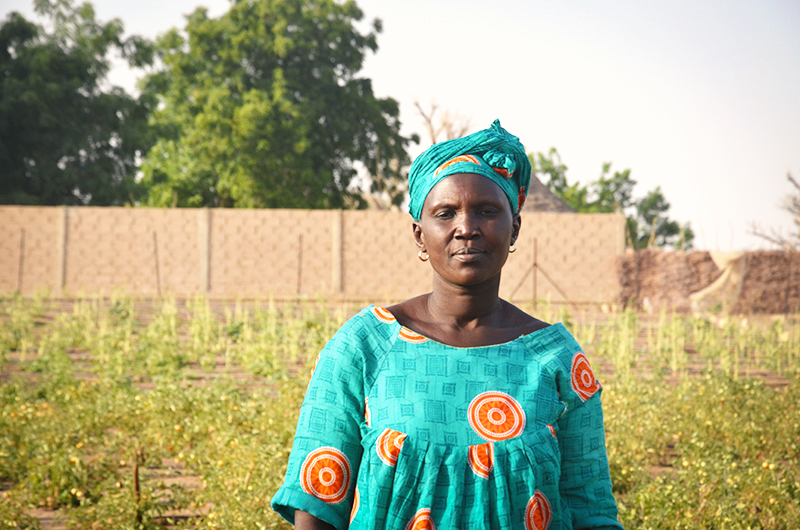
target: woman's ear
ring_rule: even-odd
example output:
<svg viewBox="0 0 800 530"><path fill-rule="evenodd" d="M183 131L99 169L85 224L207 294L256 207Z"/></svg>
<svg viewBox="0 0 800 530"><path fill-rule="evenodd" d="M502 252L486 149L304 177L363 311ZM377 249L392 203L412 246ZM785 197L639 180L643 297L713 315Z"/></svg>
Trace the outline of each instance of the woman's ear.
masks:
<svg viewBox="0 0 800 530"><path fill-rule="evenodd" d="M414 237L415 243L420 250L424 250L425 246L424 239L421 226L417 220L412 223L412 229Z"/></svg>
<svg viewBox="0 0 800 530"><path fill-rule="evenodd" d="M516 241L518 239L521 226L521 214L517 214L513 216L512 225L512 231L511 244L513 245Z"/></svg>

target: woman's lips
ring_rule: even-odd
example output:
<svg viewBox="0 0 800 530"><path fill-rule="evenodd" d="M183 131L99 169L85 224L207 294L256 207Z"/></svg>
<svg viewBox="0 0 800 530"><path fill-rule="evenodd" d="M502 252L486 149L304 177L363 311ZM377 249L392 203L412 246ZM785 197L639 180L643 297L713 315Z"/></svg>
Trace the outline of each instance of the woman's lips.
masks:
<svg viewBox="0 0 800 530"><path fill-rule="evenodd" d="M453 253L453 257L458 260L464 262L472 262L477 260L481 258L485 253L484 249L470 248L462 248L457 250Z"/></svg>

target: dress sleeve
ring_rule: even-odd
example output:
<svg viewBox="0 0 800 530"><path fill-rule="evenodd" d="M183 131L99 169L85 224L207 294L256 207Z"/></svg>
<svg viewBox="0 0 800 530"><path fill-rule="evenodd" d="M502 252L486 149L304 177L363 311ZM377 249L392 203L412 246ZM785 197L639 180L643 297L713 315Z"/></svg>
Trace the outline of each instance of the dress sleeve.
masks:
<svg viewBox="0 0 800 530"><path fill-rule="evenodd" d="M345 324L324 347L315 366L300 412L297 427L284 482L271 501L272 508L293 525L295 510L302 510L339 529L347 528L354 495L355 483L362 452L360 441L360 425L364 418L365 400L363 369L363 356L358 335L360 327L356 316Z"/></svg>
<svg viewBox="0 0 800 530"><path fill-rule="evenodd" d="M574 354L568 359L570 368L568 372L560 371L558 378L559 393L567 409L558 421L559 432L558 437L561 456L561 476L559 484L562 499L566 502L575 530L592 529L608 529L623 530L617 519L618 511L613 494L605 442L601 398L602 389L587 360L575 342Z"/></svg>

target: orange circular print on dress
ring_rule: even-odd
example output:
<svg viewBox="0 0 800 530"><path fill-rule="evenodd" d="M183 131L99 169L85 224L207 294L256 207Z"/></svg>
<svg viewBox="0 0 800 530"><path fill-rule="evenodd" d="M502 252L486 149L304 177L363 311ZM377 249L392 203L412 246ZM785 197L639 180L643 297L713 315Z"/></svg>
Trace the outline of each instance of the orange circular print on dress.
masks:
<svg viewBox="0 0 800 530"><path fill-rule="evenodd" d="M580 398L584 402L592 396L601 386L594 374L587 359L583 353L579 351L574 355L571 370L571 387L577 393Z"/></svg>
<svg viewBox="0 0 800 530"><path fill-rule="evenodd" d="M529 501L526 508L524 522L525 530L545 530L550 524L552 517L552 511L551 506L547 498L537 489Z"/></svg>
<svg viewBox="0 0 800 530"><path fill-rule="evenodd" d="M390 324L395 323L396 319L392 313L386 309L382 307L373 307L371 310L374 315L381 321L385 323Z"/></svg>
<svg viewBox="0 0 800 530"><path fill-rule="evenodd" d="M470 446L468 453L468 460L471 468L474 473L481 478L488 479L491 471L494 465L494 445L490 442L482 444Z"/></svg>
<svg viewBox="0 0 800 530"><path fill-rule="evenodd" d="M429 339L403 326L399 332L399 338L404 341L410 343L414 344L418 344L426 342Z"/></svg>
<svg viewBox="0 0 800 530"><path fill-rule="evenodd" d="M351 474L351 468L348 458L339 450L332 447L321 447L308 455L301 468L301 486L304 491L330 504L335 504L341 502L346 498Z"/></svg>
<svg viewBox="0 0 800 530"><path fill-rule="evenodd" d="M480 394L473 399L468 408L468 418L471 426L477 434L488 441L500 441L512 438L521 434L525 426L525 414L519 403L509 395L499 391L488 391Z"/></svg>
<svg viewBox="0 0 800 530"><path fill-rule="evenodd" d="M384 463L392 467L396 465L402 446L407 435L403 433L387 428L386 428L377 439L376 450L379 457Z"/></svg>
<svg viewBox="0 0 800 530"><path fill-rule="evenodd" d="M435 530L435 527L430 515L432 510L426 508L418 511L412 520L406 525L405 530Z"/></svg>

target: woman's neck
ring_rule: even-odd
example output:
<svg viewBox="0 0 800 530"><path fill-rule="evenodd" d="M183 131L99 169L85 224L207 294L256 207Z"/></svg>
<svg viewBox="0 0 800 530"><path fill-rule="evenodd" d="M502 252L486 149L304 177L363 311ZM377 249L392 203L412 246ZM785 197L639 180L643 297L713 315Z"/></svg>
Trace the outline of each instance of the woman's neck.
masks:
<svg viewBox="0 0 800 530"><path fill-rule="evenodd" d="M447 284L436 277L433 291L388 308L400 324L426 337L447 345L458 347L476 347L505 343L547 326L546 323L537 320L499 298L499 279L484 285L464 287Z"/></svg>
<svg viewBox="0 0 800 530"><path fill-rule="evenodd" d="M450 285L435 278L433 291L427 296L425 306L432 323L454 330L468 330L487 325L497 326L502 319L502 302L499 296L499 278L480 285L467 287Z"/></svg>

